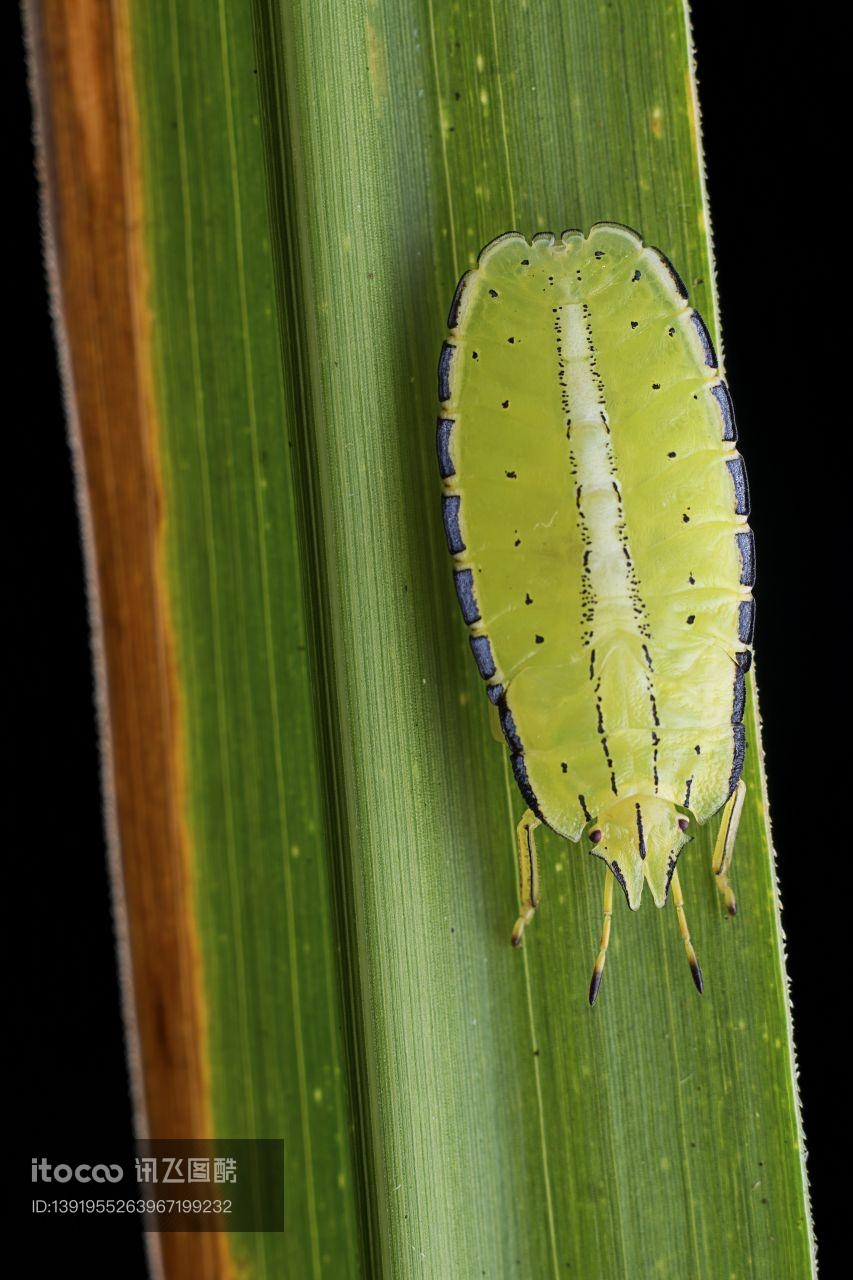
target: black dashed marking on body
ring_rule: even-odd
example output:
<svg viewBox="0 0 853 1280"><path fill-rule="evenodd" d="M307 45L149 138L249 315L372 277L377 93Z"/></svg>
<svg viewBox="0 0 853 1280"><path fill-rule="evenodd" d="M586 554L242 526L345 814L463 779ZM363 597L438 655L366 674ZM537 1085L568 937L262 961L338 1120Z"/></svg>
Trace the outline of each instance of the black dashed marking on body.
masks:
<svg viewBox="0 0 853 1280"><path fill-rule="evenodd" d="M592 821L592 815L589 811L586 804L584 795L579 793L578 798L579 804L587 822Z"/></svg>
<svg viewBox="0 0 853 1280"><path fill-rule="evenodd" d="M647 851L645 842L642 815L640 803L637 801L635 805L638 836L638 846L639 856L641 860L645 860L647 855Z"/></svg>

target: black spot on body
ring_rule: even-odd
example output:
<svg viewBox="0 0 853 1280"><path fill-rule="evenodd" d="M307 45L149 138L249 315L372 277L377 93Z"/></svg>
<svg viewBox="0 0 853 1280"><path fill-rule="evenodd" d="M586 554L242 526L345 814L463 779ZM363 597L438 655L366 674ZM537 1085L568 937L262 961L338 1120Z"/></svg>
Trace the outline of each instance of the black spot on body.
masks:
<svg viewBox="0 0 853 1280"><path fill-rule="evenodd" d="M501 402L501 407L504 409L508 409L510 404L510 402L508 399Z"/></svg>
<svg viewBox="0 0 853 1280"><path fill-rule="evenodd" d="M533 598L526 592L524 601L525 605L531 605L533 602Z"/></svg>
<svg viewBox="0 0 853 1280"><path fill-rule="evenodd" d="M493 299L499 297L498 292L494 289L490 288L489 290L489 294Z"/></svg>
<svg viewBox="0 0 853 1280"><path fill-rule="evenodd" d="M508 478L513 479L517 478L517 472L513 471L505 471L505 476Z"/></svg>
<svg viewBox="0 0 853 1280"><path fill-rule="evenodd" d="M686 618L687 625L693 625L695 621L695 615L691 614Z"/></svg>
<svg viewBox="0 0 853 1280"><path fill-rule="evenodd" d="M544 636L536 634L534 638L536 644L540 644L544 643Z"/></svg>

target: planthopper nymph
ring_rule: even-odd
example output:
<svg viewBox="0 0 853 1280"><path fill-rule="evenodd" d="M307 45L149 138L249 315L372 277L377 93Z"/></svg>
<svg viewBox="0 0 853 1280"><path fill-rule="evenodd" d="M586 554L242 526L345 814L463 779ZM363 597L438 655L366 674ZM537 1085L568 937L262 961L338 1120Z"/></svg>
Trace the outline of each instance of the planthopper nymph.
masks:
<svg viewBox="0 0 853 1280"><path fill-rule="evenodd" d="M676 862L695 829L723 810L711 867L730 914L737 910L728 875L743 801L745 675L752 659L754 558L747 483L729 394L709 334L669 260L626 226L600 222L584 233L503 235L487 246L456 288L439 365L438 457L443 484L443 516L458 597L475 659L511 754L513 774L528 807L517 828L521 908L511 939L518 946L540 900L534 829L542 823L605 862L604 925L590 990L591 1004L598 994L610 933L614 883L637 910L646 882L657 907L672 896L696 987L703 982L686 921Z"/></svg>

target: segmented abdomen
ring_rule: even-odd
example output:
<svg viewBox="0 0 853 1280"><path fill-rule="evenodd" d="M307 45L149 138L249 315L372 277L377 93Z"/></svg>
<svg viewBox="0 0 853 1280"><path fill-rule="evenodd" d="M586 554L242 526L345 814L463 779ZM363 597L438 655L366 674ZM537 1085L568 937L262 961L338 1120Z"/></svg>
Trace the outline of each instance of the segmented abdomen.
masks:
<svg viewBox="0 0 853 1280"><path fill-rule="evenodd" d="M500 711L517 779L529 804L555 829L575 840L590 816L619 794L659 794L689 808L701 822L720 806L737 781L743 761L744 674L750 659L754 559L745 472L735 444L734 416L709 335L668 260L626 228L600 223L588 235L500 237L459 284L449 320L453 335L441 353L438 390L444 405L437 437L448 545L454 557L457 592L478 666Z"/></svg>

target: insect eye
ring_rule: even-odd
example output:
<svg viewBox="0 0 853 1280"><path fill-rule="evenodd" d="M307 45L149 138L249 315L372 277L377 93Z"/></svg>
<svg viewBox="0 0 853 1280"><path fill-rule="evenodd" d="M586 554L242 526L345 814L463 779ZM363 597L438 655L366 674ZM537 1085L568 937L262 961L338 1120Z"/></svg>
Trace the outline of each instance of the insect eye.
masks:
<svg viewBox="0 0 853 1280"><path fill-rule="evenodd" d="M599 828L595 828L590 832L589 837L593 844L597 844L601 841L602 837L602 832Z"/></svg>
<svg viewBox="0 0 853 1280"><path fill-rule="evenodd" d="M687 830L689 826L689 819L685 817L679 817L677 824L680 830L683 832Z"/></svg>

